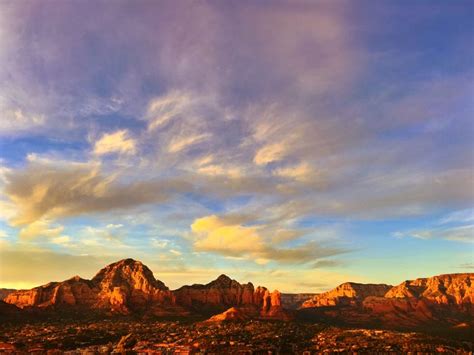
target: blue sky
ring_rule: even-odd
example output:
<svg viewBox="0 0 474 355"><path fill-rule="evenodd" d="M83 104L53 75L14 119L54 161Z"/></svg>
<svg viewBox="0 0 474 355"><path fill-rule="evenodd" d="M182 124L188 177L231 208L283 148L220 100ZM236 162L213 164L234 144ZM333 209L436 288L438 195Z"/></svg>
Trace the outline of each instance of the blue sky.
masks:
<svg viewBox="0 0 474 355"><path fill-rule="evenodd" d="M317 292L347 281L398 283L406 279L455 272L469 272L474 268L473 153L473 4L469 1L201 1L99 1L95 2L22 1L0 3L0 287L29 287L79 274L89 278L103 265L128 256L144 261L171 289L186 283L207 282L223 272L240 281L248 281L289 292Z"/></svg>

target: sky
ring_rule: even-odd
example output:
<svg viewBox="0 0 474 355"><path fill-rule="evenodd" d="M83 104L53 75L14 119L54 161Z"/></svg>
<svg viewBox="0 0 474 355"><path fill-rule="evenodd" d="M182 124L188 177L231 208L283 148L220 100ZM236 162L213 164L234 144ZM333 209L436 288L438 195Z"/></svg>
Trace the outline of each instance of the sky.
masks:
<svg viewBox="0 0 474 355"><path fill-rule="evenodd" d="M474 126L474 45L473 1L368 1L240 0L216 1L118 1L0 0L0 287L26 288L79 275L88 279L106 264L128 257L142 261L171 289L194 283L207 283L223 273L241 282L249 282L285 292L321 292L348 281L398 284L404 280L446 273L474 272Z"/></svg>

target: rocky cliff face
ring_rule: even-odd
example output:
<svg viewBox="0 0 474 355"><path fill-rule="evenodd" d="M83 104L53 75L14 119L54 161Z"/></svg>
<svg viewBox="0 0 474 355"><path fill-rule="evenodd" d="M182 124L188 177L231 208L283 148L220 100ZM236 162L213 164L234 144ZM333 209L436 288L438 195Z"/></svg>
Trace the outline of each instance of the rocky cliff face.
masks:
<svg viewBox="0 0 474 355"><path fill-rule="evenodd" d="M281 306L281 296L278 291L270 292L264 287L255 288L251 283L241 284L224 275L205 285L184 286L177 290L171 292L163 282L155 279L151 270L140 262L132 259L125 259L109 265L100 271L90 280L83 279L77 276L62 282L54 282L28 290L21 290L10 293L5 297L5 302L21 308L29 307L42 308L82 307L99 311L127 314L138 311L159 315L184 315L193 312L204 314L215 314L223 311L231 307L239 307L239 312L247 312L248 315L274 319L287 317Z"/></svg>
<svg viewBox="0 0 474 355"><path fill-rule="evenodd" d="M92 306L97 300L97 293L92 282L76 276L68 280L61 282L52 282L45 285L34 288L30 290L19 290L11 293L5 298L5 302L16 305L17 307L22 308L30 306L45 307L56 305L79 305Z"/></svg>
<svg viewBox="0 0 474 355"><path fill-rule="evenodd" d="M462 274L449 274L436 276L428 278L421 278L414 280L408 280L389 290L385 296L387 298L422 298L430 302L441 304L454 304L458 305L474 303L474 273L464 273Z"/></svg>
<svg viewBox="0 0 474 355"><path fill-rule="evenodd" d="M350 283L343 284L331 291L318 295L302 305L301 312L312 310L314 318L334 320L342 323L351 321L353 325L364 325L373 322L388 327L431 327L435 326L447 328L461 324L467 324L474 327L474 274L450 274L405 281L398 286L390 287L386 285L365 285ZM349 306L344 308L329 307L343 305Z"/></svg>
<svg viewBox="0 0 474 355"><path fill-rule="evenodd" d="M110 306L112 310L123 313L127 313L133 309L143 309L153 304L166 304L173 305L175 302L173 295L165 285L160 281L155 279L151 270L140 262L132 259L126 259L109 265L103 269L99 271L91 281L99 289L97 306L101 308Z"/></svg>
<svg viewBox="0 0 474 355"><path fill-rule="evenodd" d="M382 297L369 297L364 300L363 305L364 309L368 310L389 324L410 325L430 322L432 319L454 324L465 320L472 322L474 314L474 274L470 273L450 274L412 280L408 280L391 289Z"/></svg>
<svg viewBox="0 0 474 355"><path fill-rule="evenodd" d="M304 302L309 300L313 298L318 294L314 293L282 293L281 296L281 300L282 306L286 309L297 309L301 307Z"/></svg>
<svg viewBox="0 0 474 355"><path fill-rule="evenodd" d="M5 298L5 302L15 305L20 308L29 307L42 307L81 306L101 310L109 310L115 312L128 313L132 310L145 308L155 302L162 304L174 305L174 296L162 282L155 279L152 273L146 266L139 262L131 259L126 259L110 265L103 269L91 280L86 280L77 276L62 282L54 282L28 290L21 290L11 293Z"/></svg>
<svg viewBox="0 0 474 355"><path fill-rule="evenodd" d="M281 294L277 291L271 292L267 289L261 286L254 288L253 283L241 284L225 275L220 275L217 279L205 285L199 284L181 287L173 292L177 303L200 313L209 314L214 314L225 310L232 307L238 307L240 313L255 313L264 318L282 318L284 313L281 304Z"/></svg>
<svg viewBox="0 0 474 355"><path fill-rule="evenodd" d="M4 300L9 294L14 292L17 290L13 289L0 288L0 300Z"/></svg>
<svg viewBox="0 0 474 355"><path fill-rule="evenodd" d="M366 297L373 296L384 296L386 292L390 290L392 286L384 284L363 284L351 282L347 282L340 285L333 290L316 295L312 298L304 302L301 307L302 308L322 307L331 306L354 305L361 304Z"/></svg>

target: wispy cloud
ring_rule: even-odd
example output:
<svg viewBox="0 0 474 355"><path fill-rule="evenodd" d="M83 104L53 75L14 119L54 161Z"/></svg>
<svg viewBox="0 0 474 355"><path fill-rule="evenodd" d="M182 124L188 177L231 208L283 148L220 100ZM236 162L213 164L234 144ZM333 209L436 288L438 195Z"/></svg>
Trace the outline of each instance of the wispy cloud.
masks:
<svg viewBox="0 0 474 355"><path fill-rule="evenodd" d="M128 137L128 132L125 130L120 130L116 132L104 134L99 140L95 142L94 149L94 154L101 155L112 153L116 153L133 154L136 152L136 143L133 139Z"/></svg>

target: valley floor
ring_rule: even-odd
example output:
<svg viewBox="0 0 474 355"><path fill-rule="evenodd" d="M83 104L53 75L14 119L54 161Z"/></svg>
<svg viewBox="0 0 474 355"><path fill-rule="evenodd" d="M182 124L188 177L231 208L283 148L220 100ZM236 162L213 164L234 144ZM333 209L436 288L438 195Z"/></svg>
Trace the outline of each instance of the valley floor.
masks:
<svg viewBox="0 0 474 355"><path fill-rule="evenodd" d="M313 354L325 352L404 353L434 353L438 352L461 353L473 353L474 344L468 341L452 340L411 332L400 332L384 330L349 329L310 323L266 321L251 321L236 323L209 323L195 322L126 320L109 319L105 320L77 322L38 322L26 324L0 324L0 353L62 353L77 354L110 353L115 352L128 353L179 354Z"/></svg>

